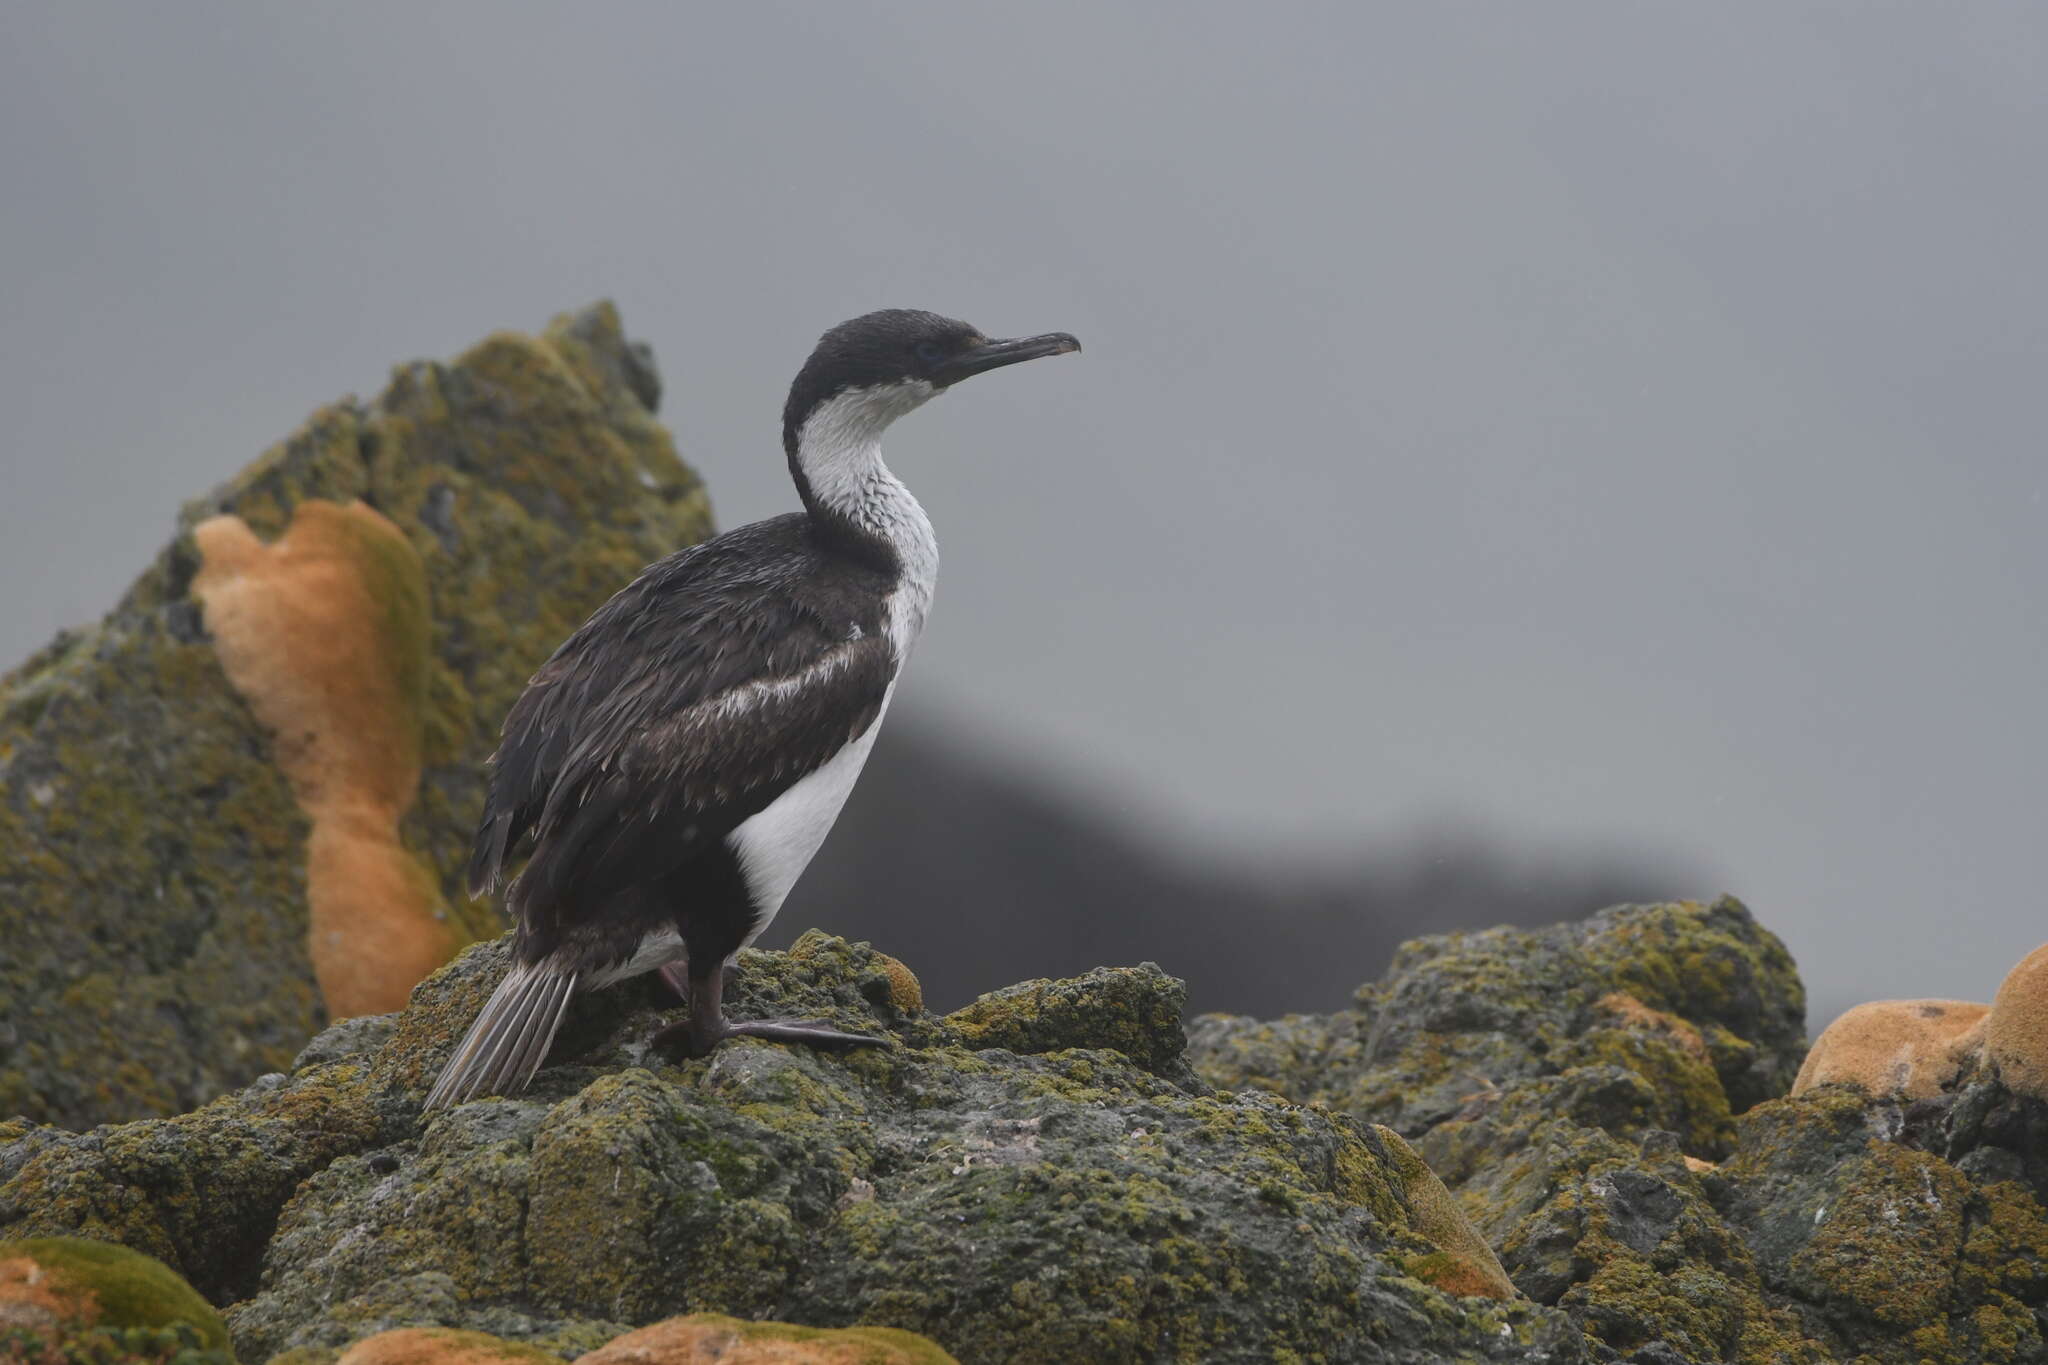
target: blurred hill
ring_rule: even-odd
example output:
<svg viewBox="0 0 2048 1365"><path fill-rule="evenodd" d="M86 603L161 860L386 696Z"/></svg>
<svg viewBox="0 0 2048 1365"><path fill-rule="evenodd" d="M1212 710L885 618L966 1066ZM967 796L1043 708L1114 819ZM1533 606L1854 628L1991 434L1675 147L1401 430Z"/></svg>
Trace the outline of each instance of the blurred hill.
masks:
<svg viewBox="0 0 2048 1365"><path fill-rule="evenodd" d="M1202 859L1162 845L1080 791L1022 771L960 738L894 714L837 826L761 944L779 947L813 925L899 954L918 972L932 1009L947 1010L980 993L1030 976L1070 976L1099 964L1155 961L1190 983L1190 1008L1266 1015L1336 1008L1381 971L1396 945L1420 934L1504 924L1527 926L1578 917L1617 903L1711 895L1719 884L1700 869L1662 853L1541 855L1518 850L1476 829L1448 823L1361 850L1350 863L1295 870L1224 858Z"/></svg>

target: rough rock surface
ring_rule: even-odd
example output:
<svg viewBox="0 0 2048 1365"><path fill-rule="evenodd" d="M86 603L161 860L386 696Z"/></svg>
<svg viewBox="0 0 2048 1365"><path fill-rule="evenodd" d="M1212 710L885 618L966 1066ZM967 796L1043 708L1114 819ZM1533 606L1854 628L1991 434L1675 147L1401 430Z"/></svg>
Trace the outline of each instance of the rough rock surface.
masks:
<svg viewBox="0 0 2048 1365"><path fill-rule="evenodd" d="M1792 1086L1793 1095L1830 1084L1856 1085L1872 1094L1922 1100L1939 1094L1954 1081L1983 1044L1988 1005L1950 1000L1918 999L1873 1001L1850 1008L1826 1028L1815 1041Z"/></svg>
<svg viewBox="0 0 2048 1365"><path fill-rule="evenodd" d="M896 1329L871 1327L823 1329L773 1322L746 1321L719 1314L702 1313L672 1318L623 1334L579 1359L589 1365L959 1365L956 1359L925 1338ZM335 1365L546 1365L561 1358L531 1346L482 1333L442 1328L401 1328L379 1333L355 1344L342 1353ZM315 1353L301 1351L283 1358L308 1357Z"/></svg>
<svg viewBox="0 0 2048 1365"><path fill-rule="evenodd" d="M0 682L0 996L0 1111L74 1125L176 1113L285 1064L327 1018L309 954L308 860L344 893L355 871L414 884L423 913L444 921L448 948L497 931L493 912L457 894L460 853L480 798L481 766L503 714L534 666L597 604L651 560L709 532L707 499L651 413L658 389L643 351L627 342L609 304L555 321L542 337L496 334L450 363L402 366L377 401L336 403L181 517L175 537L103 622L62 635ZM396 685L386 728L418 768L416 787L343 812L334 838L309 849L310 822L270 733L227 676L193 583L204 565L196 528L210 522L266 542L282 537L302 508L363 503L396 532L396 550L365 540L358 578L381 596ZM377 932L353 932L344 897L329 961L386 951Z"/></svg>
<svg viewBox="0 0 2048 1365"><path fill-rule="evenodd" d="M890 970L873 950L813 933L785 953L745 953L730 1000L737 1016L799 1012L890 1037L888 1047L837 1055L738 1039L705 1060L672 1065L645 1056L643 1040L671 1005L647 982L581 1000L532 1092L420 1117L425 1087L503 967L503 943L476 946L422 985L402 1015L344 1022L315 1041L298 1067L180 1117L76 1134L44 1127L0 1130L0 1233L99 1236L160 1256L223 1306L241 1359L315 1363L380 1330L431 1326L481 1332L570 1356L677 1313L716 1312L824 1327L884 1325L924 1334L963 1361L1578 1360L1585 1350L1568 1316L1521 1302L1459 1296L1473 1235L1452 1236L1400 1140L1363 1123L1256 1092L1222 1094L1192 1079L1180 1055L1180 983L1151 970L1098 974L1037 992L1058 1014L1042 1031L1020 1012L1006 1047L971 1039L946 1021L898 1012Z"/></svg>
<svg viewBox="0 0 2048 1365"><path fill-rule="evenodd" d="M1389 1123L1407 1137L1459 1200L1524 1295L1565 1311L1582 1326L1594 1357L1660 1365L1728 1361L1801 1365L2047 1361L2048 1281L2048 1105L2007 1088L1989 1062L1974 1063L1917 1104L1832 1085L1783 1099L1803 1053L1803 994L1785 951L1736 901L1620 908L1553 929L1449 935L1407 944L1383 979L1360 989L1355 1010L1265 1023L1215 1015L1194 1021L1191 1052L1197 1072L1218 1085L1262 1087Z"/></svg>

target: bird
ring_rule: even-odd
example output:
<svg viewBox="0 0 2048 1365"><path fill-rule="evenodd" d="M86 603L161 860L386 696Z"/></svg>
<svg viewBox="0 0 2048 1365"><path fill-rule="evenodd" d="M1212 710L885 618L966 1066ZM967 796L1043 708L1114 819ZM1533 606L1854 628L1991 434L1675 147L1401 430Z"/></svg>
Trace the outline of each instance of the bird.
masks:
<svg viewBox="0 0 2048 1365"><path fill-rule="evenodd" d="M524 1091L543 1063L572 998L654 970L684 997L687 1016L649 1039L660 1053L701 1057L735 1035L841 1049L882 1043L811 1019L728 1020L721 997L737 952L764 932L833 824L861 771L932 602L939 556L928 514L882 460L881 437L893 422L965 379L1016 363L1080 350L1068 332L993 341L969 324L922 310L881 309L827 329L793 380L783 412L783 450L803 509L731 530L657 560L592 614L535 673L505 718L467 871L471 897L492 893L522 852L528 860L504 890L513 929L509 968L431 1087L425 1110Z"/></svg>

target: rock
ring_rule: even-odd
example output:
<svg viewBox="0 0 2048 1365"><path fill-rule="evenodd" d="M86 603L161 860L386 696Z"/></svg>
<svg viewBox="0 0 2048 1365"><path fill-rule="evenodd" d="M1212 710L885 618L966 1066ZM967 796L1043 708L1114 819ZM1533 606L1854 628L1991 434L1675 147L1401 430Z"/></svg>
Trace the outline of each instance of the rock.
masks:
<svg viewBox="0 0 2048 1365"><path fill-rule="evenodd" d="M182 1112L266 1072L282 1071L327 1018L395 1006L427 967L499 927L493 910L461 894L461 861L499 721L531 671L586 614L648 562L709 532L707 501L645 401L659 390L607 304L528 336L497 334L450 363L402 366L375 403L335 403L180 518L175 538L101 623L62 635L0 682L0 1039L0 1111L73 1126Z"/></svg>
<svg viewBox="0 0 2048 1365"><path fill-rule="evenodd" d="M402 1328L381 1332L354 1345L337 1356L337 1365L554 1365L562 1359L560 1355L484 1333L437 1328Z"/></svg>
<svg viewBox="0 0 2048 1365"><path fill-rule="evenodd" d="M1832 1041L1816 1051L1800 1094L1784 1099L1801 1059L1801 989L1784 949L1734 901L1609 909L1576 926L1440 936L1406 945L1382 980L1361 988L1353 1011L1264 1022L1210 1016L1191 1025L1191 1061L1216 1085L1257 1086L1390 1124L1415 1145L1525 1296L1569 1314L1602 1358L1636 1361L1891 1365L2048 1361L2040 1323L2048 1319L2048 1106L2006 1084L2003 1068L1966 1052L1955 1066L1916 1053L1916 1066L1943 1079L1907 1104L1890 1083L1888 1051L1879 1095L1814 1079L1853 1065ZM1960 1035L1971 1023L1945 1009L1940 1022ZM1837 1041L1856 1038L1865 1026L1852 1019Z"/></svg>
<svg viewBox="0 0 2048 1365"><path fill-rule="evenodd" d="M1971 1056L1982 1046L1988 1005L1946 1000L1874 1001L1851 1008L1827 1027L1813 1045L1790 1092L1797 1095L1820 1085L1853 1084L1875 1095L1894 1095L1909 1099L1928 1099L1955 1081Z"/></svg>
<svg viewBox="0 0 2048 1365"><path fill-rule="evenodd" d="M1540 1082L1548 1098L1538 1111L1549 1115L1562 1103L1632 1141L1651 1129L1677 1132L1688 1152L1710 1159L1726 1153L1733 1139L1732 1113L1789 1086L1804 1052L1804 992L1788 953L1738 902L1617 907L1582 920L1535 930L1500 929L1419 939L1403 946L1383 979L1358 990L1355 1010L1327 1016L1294 1016L1272 1023L1213 1017L1195 1022L1195 1065L1213 1085L1262 1087L1385 1122L1412 1140L1449 1120L1471 1120L1497 1108L1504 1093L1527 1082Z"/></svg>
<svg viewBox="0 0 2048 1365"><path fill-rule="evenodd" d="M1107 972L1017 993L1050 1007L1016 1012L1011 1049L938 1020L897 1010L878 953L812 933L790 953L743 952L728 1001L736 1017L799 1012L888 1039L885 1047L835 1055L743 1038L683 1065L646 1056L645 1037L674 1010L655 983L633 983L579 1000L532 1090L421 1117L425 1087L504 966L504 941L474 946L423 984L388 1029L343 1025L307 1049L318 1060L272 1085L248 1087L190 1115L79 1134L29 1127L0 1135L0 1223L10 1232L90 1231L163 1256L223 1305L241 1358L317 1363L384 1330L428 1327L480 1332L566 1356L594 1349L635 1325L707 1311L816 1327L894 1326L971 1361L1580 1360L1586 1352L1569 1317L1522 1301L1450 1294L1423 1279L1498 1293L1484 1257L1399 1139L1357 1121L1262 1094L1217 1092L1176 1070L1178 984L1148 969Z"/></svg>
<svg viewBox="0 0 2048 1365"><path fill-rule="evenodd" d="M2048 943L2028 955L2008 975L1998 990L1985 1023L1985 1053L2011 1091L2035 1100L2048 1101Z"/></svg>
<svg viewBox="0 0 2048 1365"><path fill-rule="evenodd" d="M714 1313L672 1318L626 1334L581 1359L589 1365L959 1365L955 1358L922 1336L889 1328L860 1327L826 1330L772 1322L748 1322Z"/></svg>
<svg viewBox="0 0 2048 1365"><path fill-rule="evenodd" d="M988 993L944 1019L972 1048L1041 1053L1080 1046L1114 1046L1139 1064L1155 1070L1171 1069L1180 1062L1186 1043L1180 1019L1186 1000L1185 985L1148 962L1135 969L1099 968L1081 977L1062 981L1036 980Z"/></svg>
<svg viewBox="0 0 2048 1365"><path fill-rule="evenodd" d="M39 1349L80 1359L183 1353L188 1365L229 1365L227 1329L216 1311L188 1283L158 1261L116 1245L79 1238L57 1237L0 1242L0 1359L34 1358ZM22 1355L8 1355L9 1333Z"/></svg>

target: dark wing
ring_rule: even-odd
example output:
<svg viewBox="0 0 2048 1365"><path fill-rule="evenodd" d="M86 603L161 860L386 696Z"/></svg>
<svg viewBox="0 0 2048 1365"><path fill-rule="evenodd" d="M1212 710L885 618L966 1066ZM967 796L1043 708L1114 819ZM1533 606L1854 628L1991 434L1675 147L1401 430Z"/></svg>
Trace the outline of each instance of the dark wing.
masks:
<svg viewBox="0 0 2048 1365"><path fill-rule="evenodd" d="M530 838L535 854L514 889L512 909L525 921L557 921L576 904L590 906L672 870L760 810L868 728L879 714L897 666L880 618L887 580L848 581L844 565L827 565L809 545L800 515L743 528L662 560L605 604L540 668L508 715L468 871L473 895L495 886L507 861Z"/></svg>

